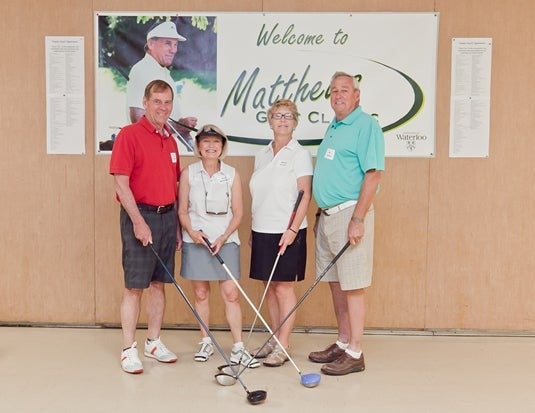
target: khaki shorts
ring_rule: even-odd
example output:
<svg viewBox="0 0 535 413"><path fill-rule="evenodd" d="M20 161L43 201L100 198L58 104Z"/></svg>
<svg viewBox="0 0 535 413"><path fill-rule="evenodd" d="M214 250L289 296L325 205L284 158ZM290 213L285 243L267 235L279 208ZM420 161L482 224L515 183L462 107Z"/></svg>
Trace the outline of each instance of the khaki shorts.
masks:
<svg viewBox="0 0 535 413"><path fill-rule="evenodd" d="M364 222L365 229L364 236L359 244L350 246L342 255L331 269L323 276L322 281L331 282L339 282L343 291L365 288L371 285L372 279L374 235L374 210L372 206L366 215ZM335 256L347 242L348 225L355 208L351 207L329 216L322 213L319 218L316 242L316 273L319 277Z"/></svg>

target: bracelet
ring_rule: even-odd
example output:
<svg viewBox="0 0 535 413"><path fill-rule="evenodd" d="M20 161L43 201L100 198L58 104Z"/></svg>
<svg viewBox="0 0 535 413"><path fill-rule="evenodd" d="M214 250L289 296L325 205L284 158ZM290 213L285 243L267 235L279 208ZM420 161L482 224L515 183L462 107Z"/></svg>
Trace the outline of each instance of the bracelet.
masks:
<svg viewBox="0 0 535 413"><path fill-rule="evenodd" d="M358 223L362 223L365 221L363 220L365 219L354 216L352 216L351 219L352 222Z"/></svg>
<svg viewBox="0 0 535 413"><path fill-rule="evenodd" d="M297 232L293 229L291 227L287 228L295 234L297 234Z"/></svg>

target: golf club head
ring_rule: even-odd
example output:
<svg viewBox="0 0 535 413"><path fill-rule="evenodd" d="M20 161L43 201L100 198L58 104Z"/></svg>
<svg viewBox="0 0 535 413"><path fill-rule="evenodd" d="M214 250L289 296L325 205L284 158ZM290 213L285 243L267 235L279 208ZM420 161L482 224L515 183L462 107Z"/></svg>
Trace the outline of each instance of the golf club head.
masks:
<svg viewBox="0 0 535 413"><path fill-rule="evenodd" d="M266 400L267 396L267 392L263 390L254 390L256 391L248 392L247 399L247 400L250 404L255 405L263 403Z"/></svg>
<svg viewBox="0 0 535 413"><path fill-rule="evenodd" d="M232 374L232 370L229 366L228 364L222 364L224 365L219 365L217 368L218 371L227 373L228 374Z"/></svg>
<svg viewBox="0 0 535 413"><path fill-rule="evenodd" d="M232 367L227 364L225 364L217 367L217 369L219 372L227 374L233 377L235 377L236 373L237 373L236 369Z"/></svg>
<svg viewBox="0 0 535 413"><path fill-rule="evenodd" d="M219 384L223 386L230 386L234 385L237 381L236 377L235 377L231 374L223 373L225 372L221 372L214 375L215 378L218 384Z"/></svg>
<svg viewBox="0 0 535 413"><path fill-rule="evenodd" d="M307 374L301 375L301 384L306 387L308 388L312 388L318 386L321 380L321 375L317 373L311 373Z"/></svg>

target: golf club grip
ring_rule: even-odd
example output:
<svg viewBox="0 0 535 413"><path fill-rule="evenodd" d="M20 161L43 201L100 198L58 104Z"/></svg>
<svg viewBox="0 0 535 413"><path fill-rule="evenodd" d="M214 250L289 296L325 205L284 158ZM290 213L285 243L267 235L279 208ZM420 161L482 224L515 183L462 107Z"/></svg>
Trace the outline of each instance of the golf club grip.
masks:
<svg viewBox="0 0 535 413"><path fill-rule="evenodd" d="M297 198L295 202L291 216L288 224L287 229L290 229L291 226L295 217L296 213L304 194L304 192L303 190L299 190Z"/></svg>
<svg viewBox="0 0 535 413"><path fill-rule="evenodd" d="M304 190L299 190L297 198L295 202L292 215L291 220L292 221L299 206L304 194Z"/></svg>
<svg viewBox="0 0 535 413"><path fill-rule="evenodd" d="M205 242L206 242L209 247L211 251L213 251L211 242L210 242L208 238L204 237L203 238ZM218 252L215 256L222 265L224 264L224 261L221 256L220 256Z"/></svg>

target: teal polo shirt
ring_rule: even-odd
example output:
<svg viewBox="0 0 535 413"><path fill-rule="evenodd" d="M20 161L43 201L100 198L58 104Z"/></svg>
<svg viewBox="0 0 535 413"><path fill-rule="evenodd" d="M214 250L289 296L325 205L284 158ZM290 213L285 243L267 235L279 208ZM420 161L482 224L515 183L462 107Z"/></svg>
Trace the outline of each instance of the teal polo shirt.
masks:
<svg viewBox="0 0 535 413"><path fill-rule="evenodd" d="M385 154L383 132L375 118L362 111L360 105L345 118L339 121L335 118L330 124L318 149L315 169L313 177L313 194L317 204L321 208L328 208L342 203L349 200L358 200L365 173L370 170L385 170Z"/></svg>

